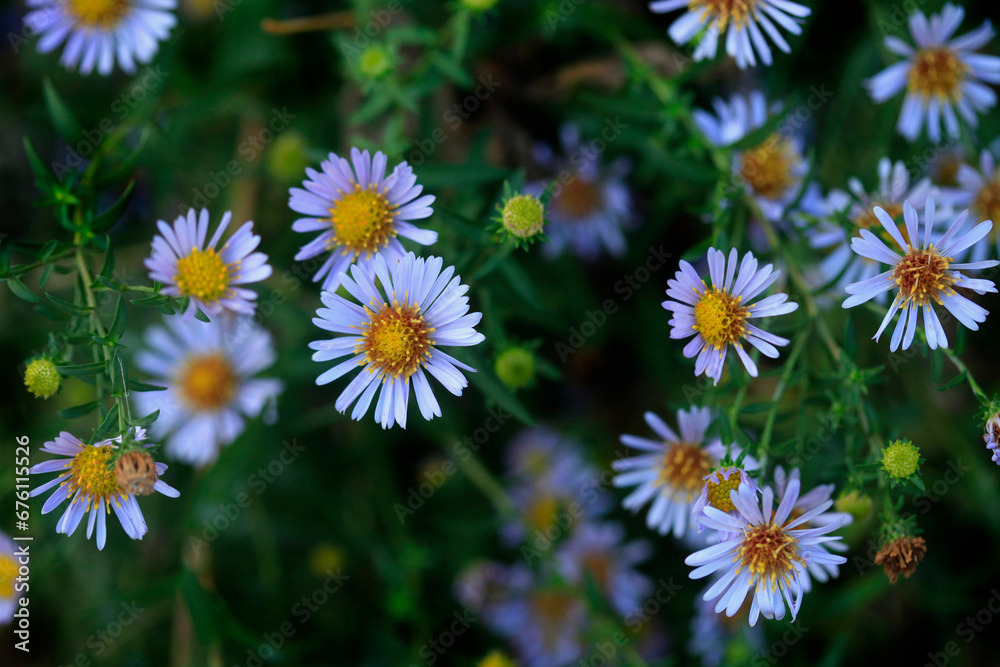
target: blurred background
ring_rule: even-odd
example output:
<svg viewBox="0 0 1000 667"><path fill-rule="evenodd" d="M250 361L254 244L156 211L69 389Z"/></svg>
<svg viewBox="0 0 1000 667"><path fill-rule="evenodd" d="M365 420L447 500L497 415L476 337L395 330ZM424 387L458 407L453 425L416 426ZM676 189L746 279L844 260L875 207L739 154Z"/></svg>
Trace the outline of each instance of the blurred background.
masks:
<svg viewBox="0 0 1000 667"><path fill-rule="evenodd" d="M831 94L802 125L821 189L844 188L850 175L874 186L877 161L885 156L918 165L930 143L909 144L894 133L900 99L876 107L861 84L894 60L881 45L884 33L908 37L900 15L940 9L940 2L815 1L791 55L777 54L774 67L741 72L729 60L693 65L665 34L677 14L652 14L644 2L501 0L485 12L452 1L278 2L263 0L181 0L177 25L150 67L133 76L83 76L10 36L0 50L0 231L20 243L43 243L66 232L41 208L21 140L26 135L47 164L66 160L71 152L54 131L42 94L46 77L86 129L109 119L125 154L145 128L149 137L134 167L135 197L111 235L121 281L148 285L143 265L156 224L194 205L254 222L275 273L258 288L258 320L275 337L280 357L268 374L286 382L273 426L258 419L213 465L197 470L174 462L165 477L182 497L143 499L150 534L133 543L115 526L102 553L79 532L70 538L54 533L58 514L32 513L31 654L18 653L4 628L0 665L476 665L495 649L518 661L515 650L487 622L455 623L465 610L455 583L477 563L524 563L523 551L501 538L509 443L530 423L545 424L568 437L598 478L622 452L620 433L650 436L641 414L652 409L674 424L674 412L693 403L727 408L745 385L740 424L752 442L760 433L782 366L769 361L758 380L726 376L717 389L694 376L659 302L679 259L703 256L713 228L703 222L719 177L679 118L678 108L707 107L714 96L759 89L792 109L820 89ZM978 407L965 384L939 392L925 351L887 357L887 341L869 341L877 315L843 312L834 300L824 317L838 338L857 339L856 366L875 370L866 400L889 436L910 438L922 449L927 494L905 496L929 548L915 576L893 585L870 563L878 516L844 530L851 547L839 578L807 594L793 635L787 621L762 621L762 635L721 634L728 664L846 665L850 664L997 665L993 612L968 644L961 624L987 607L1000 585L992 550L1000 545L998 470L983 447ZM427 226L441 234L431 253L459 266L487 340L468 357L480 371L460 399L437 389L444 416L427 423L411 410L408 428L383 431L370 416L354 423L332 407L344 385L314 386L325 365L311 362L307 342L326 337L310 322L320 297L309 266L291 259L308 237L292 232L288 194L331 150L345 155L351 146L383 150L393 163L408 159L425 190L439 197ZM584 262L569 252L550 262L535 247L479 280L468 280L497 249L481 239L507 182L549 178L532 154L537 143L559 147L559 130L569 121L593 138L611 121L623 127L601 160L626 157L635 218L623 257ZM21 383L25 362L44 347L53 324L0 288L3 400L0 404L0 507L12 506L15 436L30 436L33 464L48 458L36 449L62 429L87 436L95 419L59 420L55 412L90 399L90 387L72 378L47 402L28 395ZM845 440L853 425L836 421L857 383L830 366L819 343L811 343L777 414L775 462L801 460L804 484L846 483ZM624 524L627 539L649 541L653 554L635 567L652 581L679 584L642 632L652 647L602 657L610 664L701 665L689 646L701 582L688 581L688 547L619 508L624 492L607 486L609 517ZM963 358L989 395L998 381L995 321L968 336ZM494 368L498 354L514 344L534 351L534 382L518 390L503 385ZM599 647L623 627L589 622L581 664L604 665ZM630 45L653 76L675 84L674 108L656 96L622 45ZM967 159L998 135L996 110L982 118L978 138L953 147ZM963 33L999 15L994 2L967 2ZM24 3L5 3L0 10L2 34L21 35ZM133 309L125 342L134 351L156 311ZM574 335L610 298L615 311L577 346ZM814 260L801 237L782 238L804 267ZM805 321L802 312L771 325L785 336ZM476 458L461 461L459 443L478 434ZM654 250L671 255L658 270L639 272ZM106 189L107 205L119 198L123 183ZM1000 301L990 294L978 301L992 312ZM481 436L491 416L499 428Z"/></svg>

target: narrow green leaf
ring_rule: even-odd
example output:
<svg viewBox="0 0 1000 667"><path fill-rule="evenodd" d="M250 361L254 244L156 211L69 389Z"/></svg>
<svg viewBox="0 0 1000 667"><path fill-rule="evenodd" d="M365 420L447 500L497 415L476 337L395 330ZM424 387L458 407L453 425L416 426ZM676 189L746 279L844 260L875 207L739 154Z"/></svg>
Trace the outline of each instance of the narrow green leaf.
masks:
<svg viewBox="0 0 1000 667"><path fill-rule="evenodd" d="M119 199L108 209L93 219L89 224L90 230L95 234L101 234L109 229L122 218L130 202L135 183L135 181L130 181Z"/></svg>
<svg viewBox="0 0 1000 667"><path fill-rule="evenodd" d="M102 373L106 369L107 365L105 361L97 361L83 364L57 366L56 369L60 374L70 376L83 376L96 375Z"/></svg>
<svg viewBox="0 0 1000 667"><path fill-rule="evenodd" d="M56 181L52 173L50 172L36 152L26 135L23 139L24 148L28 159L29 165L36 178L35 182L38 188L44 192L49 192Z"/></svg>
<svg viewBox="0 0 1000 667"><path fill-rule="evenodd" d="M112 247L110 245L110 241L109 237L105 236L105 240L107 244L107 247L101 269L97 275L112 279L114 266L114 255Z"/></svg>
<svg viewBox="0 0 1000 667"><path fill-rule="evenodd" d="M438 50L431 59L433 65L437 67L445 76L464 88L471 88L473 83L472 79L468 72L457 62Z"/></svg>
<svg viewBox="0 0 1000 667"><path fill-rule="evenodd" d="M90 307L75 304L58 298L50 294L46 294L45 296L53 306L65 312L75 316L87 316L91 311Z"/></svg>
<svg viewBox="0 0 1000 667"><path fill-rule="evenodd" d="M55 322L67 322L72 316L65 312L52 307L46 304L37 304L34 308L37 313L43 317Z"/></svg>
<svg viewBox="0 0 1000 667"><path fill-rule="evenodd" d="M48 111L57 132L67 143L74 145L78 142L82 134L81 126L61 97L47 76L43 82L44 97Z"/></svg>
<svg viewBox="0 0 1000 667"><path fill-rule="evenodd" d="M127 384L129 391L141 392L162 391L167 388L164 387L153 385L130 379L129 379Z"/></svg>
<svg viewBox="0 0 1000 667"><path fill-rule="evenodd" d="M11 249L7 234L0 237L0 277L6 276L10 271Z"/></svg>
<svg viewBox="0 0 1000 667"><path fill-rule="evenodd" d="M120 293L113 321L107 333L107 339L116 343L124 332L126 324L126 313L124 304L125 300L123 294Z"/></svg>
<svg viewBox="0 0 1000 667"><path fill-rule="evenodd" d="M42 300L18 278L14 276L10 276L7 280L7 284L14 295L30 303L38 304Z"/></svg>
<svg viewBox="0 0 1000 667"><path fill-rule="evenodd" d="M98 401L92 401L87 403L67 408L58 412L57 415L60 419L72 419L80 417L90 413L98 407L99 403Z"/></svg>
<svg viewBox="0 0 1000 667"><path fill-rule="evenodd" d="M496 248L494 253L476 272L473 276L473 280L480 280L497 268L511 253L516 246L513 241L509 240L498 248Z"/></svg>
<svg viewBox="0 0 1000 667"><path fill-rule="evenodd" d="M132 172L148 141L151 135L151 129L147 126L143 126L135 147L132 151L120 164L106 172L97 178L96 185L100 187L114 184L122 180Z"/></svg>
<svg viewBox="0 0 1000 667"><path fill-rule="evenodd" d="M98 275L97 277L97 281L106 287L115 291L123 292L127 290L127 286L117 281L111 279L104 276Z"/></svg>
<svg viewBox="0 0 1000 667"><path fill-rule="evenodd" d="M538 310L542 310L543 306L536 289L528 276L514 259L510 259L500 265L500 272L517 295L524 299L529 305Z"/></svg>
<svg viewBox="0 0 1000 667"><path fill-rule="evenodd" d="M55 264L47 264L43 269L39 281L39 285L40 289L44 290L55 268Z"/></svg>
<svg viewBox="0 0 1000 667"><path fill-rule="evenodd" d="M155 294L150 296L131 300L130 303L139 307L154 307L169 303L170 301L169 297L161 294Z"/></svg>
<svg viewBox="0 0 1000 667"><path fill-rule="evenodd" d="M158 409L152 413L143 417L131 420L130 424L134 426L138 426L147 427L154 423L157 419L160 411Z"/></svg>
<svg viewBox="0 0 1000 667"><path fill-rule="evenodd" d="M111 358L112 395L117 396L125 396L128 384L128 378L127 365L117 349Z"/></svg>
<svg viewBox="0 0 1000 667"><path fill-rule="evenodd" d="M966 378L967 372L963 370L958 375L945 385L937 388L940 391L946 391L951 389L959 385L964 382Z"/></svg>
<svg viewBox="0 0 1000 667"><path fill-rule="evenodd" d="M455 357L465 357L464 362L477 369L476 373L469 373L470 381L475 385L487 396L522 422L528 425L533 425L534 421L525 407L509 389L500 382L493 372L492 366L469 349L454 351Z"/></svg>
<svg viewBox="0 0 1000 667"><path fill-rule="evenodd" d="M220 642L220 631L219 624L224 618L225 611L219 609L212 598L201 586L193 572L185 568L180 586L182 595L187 605L190 616L198 638L202 645L210 645Z"/></svg>
<svg viewBox="0 0 1000 667"><path fill-rule="evenodd" d="M90 442L95 442L106 439L119 434L118 416L119 408L117 402L108 412L101 424L95 431L93 436Z"/></svg>

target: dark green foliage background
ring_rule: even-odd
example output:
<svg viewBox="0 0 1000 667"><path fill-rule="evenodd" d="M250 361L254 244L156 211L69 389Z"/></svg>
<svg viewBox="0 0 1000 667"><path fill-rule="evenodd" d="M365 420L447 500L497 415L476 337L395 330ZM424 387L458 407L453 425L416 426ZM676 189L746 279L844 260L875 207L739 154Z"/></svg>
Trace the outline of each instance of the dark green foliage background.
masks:
<svg viewBox="0 0 1000 667"><path fill-rule="evenodd" d="M253 219L276 273L258 288L264 325L275 335L280 357L271 374L287 382L277 425L256 423L205 472L174 464L165 479L183 493L176 502L157 495L142 502L151 533L134 543L114 526L103 554L79 532L70 539L55 534L58 513L32 517L31 655L14 652L8 629L1 632L0 665L64 665L82 657L99 665L238 665L284 622L293 620L296 631L273 665L420 665L419 648L446 629L455 610L452 582L463 567L486 557L512 562L520 556L498 545L496 512L464 471L456 474L402 525L394 510L460 440L481 426L496 402L475 384L459 400L437 390L445 416L428 423L411 410L409 429L383 432L370 416L353 423L332 408L344 382L317 388L306 342L322 337L309 318L319 304L318 288L294 273L293 255L307 237L292 232L286 190L297 183L270 168L274 143L252 162L237 147L279 108L295 115L287 131L305 139L309 164L354 145L382 147L398 162L442 125L444 111L473 92L435 69L419 77L400 76L403 93L419 95L415 109L357 123L350 115L387 84L363 94L330 32L277 37L260 31L260 21L352 8L348 3L243 1L219 19L211 8L202 20L185 14L155 61L169 76L128 119L155 129L134 173L137 193L124 219L112 231L117 267L132 284L147 284L142 264L158 219L169 219L233 159L243 172L210 204L214 221L227 208ZM503 84L415 173L438 201L430 226L442 235L430 251L459 266L465 278L495 251L455 222L455 214L485 228L506 177L539 176L527 152L532 141L554 141L560 124L571 119L592 132L616 115L629 126L605 156L630 155L636 164L630 179L643 225L629 236L628 256L585 266L571 256L546 264L536 253L514 255L542 308L534 307L497 271L472 284L472 309L484 311L485 344L475 351L487 382L500 340L541 341L538 353L562 375L517 394L530 415L580 439L593 463L606 467L615 456L619 433L645 434L642 411L670 413L693 399L728 407L744 372L712 389L697 381L679 343L670 341L662 290L681 256L703 252L712 229L697 219L713 192L716 176L678 120L623 63L615 45L620 36L665 55L670 17L652 15L643 2L584 0L552 29L547 16L559 3L501 0L498 9L473 21L466 65L471 77L493 75ZM996 628L990 625L967 646L955 626L984 607L1000 583L995 553L1000 539L999 472L982 445L976 405L965 384L939 393L925 352L910 356L894 371L887 344L867 340L878 324L875 314L852 312L859 368L884 367L867 400L888 434L912 439L926 456L922 477L933 492L953 461L970 469L933 502L906 501L928 540L928 556L914 577L891 587L879 569L844 566L841 578L807 595L800 617L808 632L780 661L788 665L923 664L952 640L963 650L949 665L996 665ZM860 83L889 63L878 21L892 21L892 3L818 1L792 56L778 56L775 67L742 75L737 88L759 87L794 108L821 85L835 94L811 119L807 130L823 190L843 186L852 174L871 184L879 157L910 160L930 146L909 145L893 133L900 100L875 107ZM64 233L45 210L31 207L37 194L20 141L26 134L47 163L66 153L48 118L41 85L47 75L85 127L94 127L134 82L119 73L107 79L67 72L31 44L0 50L0 230L19 242L43 243ZM30 397L20 384L24 361L43 347L50 323L0 288L0 368L5 399L0 406L0 508L12 509L15 435L28 435L35 449L62 429L89 436L94 416L60 424L55 411L88 400L88 387L72 379L47 403ZM777 420L778 459L804 451L844 389L817 341L811 341ZM683 591L660 615L674 648L666 664L694 664L684 650L699 583L688 582L683 549L672 540L656 538L641 521L616 510L632 536L656 541L656 556L642 568L651 577L686 581ZM299 625L292 609L323 582L309 558L321 544L339 549L348 581L308 622ZM706 107L714 94L728 94L740 73L728 63L688 70L680 103ZM970 332L963 358L988 393L997 388L996 312L979 333ZM739 422L751 440L760 433L781 360L750 385ZM805 481L844 483L844 427L803 466ZM254 500L198 558L191 558L191 538L244 491ZM434 31L454 12L454 3L412 0L388 29L419 25ZM556 347L608 298L620 309L563 364ZM479 623L439 663L469 666L502 642ZM644 263L652 246L674 257L627 301L615 286ZM146 611L100 656L92 639L133 599ZM250 485L255 471L274 460L287 440L307 449L258 495ZM501 475L505 444L521 427L513 417L479 451L486 468ZM599 62L602 72L573 87L551 83L584 60ZM851 532L851 558L864 555L878 526L876 517ZM964 33L998 12L993 2L968 2ZM131 309L127 342L133 351L154 312ZM9 3L0 9L3 33L18 32L25 7ZM839 338L849 326L836 304L824 317ZM995 111L982 119L981 143L992 141L1000 125ZM786 336L806 321L802 311L771 325ZM803 266L816 260L793 238L786 240ZM366 21L384 5L357 2L356 15ZM781 639L784 623L765 622L768 642ZM420 52L410 46L400 54L404 72ZM992 312L1000 308L996 294L979 301Z"/></svg>

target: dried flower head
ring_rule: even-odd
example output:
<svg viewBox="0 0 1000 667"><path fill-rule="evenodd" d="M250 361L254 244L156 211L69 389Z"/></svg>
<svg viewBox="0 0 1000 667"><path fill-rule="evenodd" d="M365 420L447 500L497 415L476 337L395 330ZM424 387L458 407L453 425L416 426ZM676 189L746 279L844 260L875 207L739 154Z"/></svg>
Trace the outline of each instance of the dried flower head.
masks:
<svg viewBox="0 0 1000 667"><path fill-rule="evenodd" d="M149 453L139 450L131 450L121 455L116 462L114 469L114 475L119 487L129 494L134 495L151 495L154 491L154 487L158 478L154 459Z"/></svg>
<svg viewBox="0 0 1000 667"><path fill-rule="evenodd" d="M900 537L886 544L876 555L875 564L883 566L885 573L889 579L891 584L895 584L899 574L904 574L907 579L911 576L926 553L926 547L925 540L920 537Z"/></svg>

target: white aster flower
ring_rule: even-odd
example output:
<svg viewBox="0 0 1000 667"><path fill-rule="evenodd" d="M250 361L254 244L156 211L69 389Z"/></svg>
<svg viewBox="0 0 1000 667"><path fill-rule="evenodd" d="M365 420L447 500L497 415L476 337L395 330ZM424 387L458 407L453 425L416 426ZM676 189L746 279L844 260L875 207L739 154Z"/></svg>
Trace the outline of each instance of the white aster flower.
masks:
<svg viewBox="0 0 1000 667"><path fill-rule="evenodd" d="M485 340L474 328L481 319L481 313L469 313L467 286L462 283L453 266L442 270L443 260L437 257L419 258L410 252L400 259L389 262L379 253L371 263L352 265L349 276L341 274L339 282L358 303L330 292L322 292L321 298L326 308L319 309L313 322L321 328L345 335L333 339L310 342L314 361L323 362L351 356L317 377L317 385L327 384L360 367L360 371L337 399L335 406L342 414L357 400L351 417L359 421L367 411L378 388L382 387L375 409L375 419L385 428L398 424L405 429L411 380L421 414L427 421L442 414L427 377L428 372L451 393L459 397L468 383L461 371L476 372L441 350L440 346L473 346Z"/></svg>
<svg viewBox="0 0 1000 667"><path fill-rule="evenodd" d="M992 280L966 278L959 270L988 268L1000 264L995 260L955 264L954 258L983 239L992 228L993 222L986 220L959 238L958 233L968 216L969 211L962 211L941 238L932 241L933 222L936 215L934 198L928 198L925 209L923 241L918 245L908 244L889 215L882 207L875 207L874 212L883 228L903 252L902 256L892 250L871 231L861 229L861 236L852 240L852 249L859 255L889 265L890 269L870 279L848 285L845 289L850 296L843 304L843 308L850 308L864 303L894 288L898 290L875 337L877 341L898 309L901 315L893 333L890 345L892 352L901 346L906 350L914 338L919 310L923 308L925 336L931 349L948 346L948 340L941 322L931 303L941 304L962 324L972 330L978 330L978 324L985 321L988 312L957 292L954 287L968 288L980 295L997 291ZM919 215L909 202L904 202L903 210L908 238L915 243L919 240Z"/></svg>
<svg viewBox="0 0 1000 667"><path fill-rule="evenodd" d="M96 533L96 541L99 551L104 548L106 541L106 517L113 509L126 533L133 539L142 539L148 529L135 496L120 487L113 469L109 467L114 451L122 441L121 435L89 446L68 432L61 432L54 441L46 442L40 451L65 457L41 462L32 467L31 474L60 473L57 477L32 490L29 496L34 497L56 487L42 507L41 514L47 514L68 499L70 503L57 524L57 532L68 536L74 533L85 515L89 515L87 534L89 540ZM171 497L179 497L179 492L159 479L169 466L156 462L155 469L157 479L153 488L156 492ZM140 442L145 439L145 429L137 428L134 435L135 441Z"/></svg>
<svg viewBox="0 0 1000 667"><path fill-rule="evenodd" d="M281 380L255 377L274 364L276 354L270 333L254 324L251 318L219 318L208 323L191 318L167 317L164 326L153 326L145 332L146 348L136 356L136 365L151 376L150 383L166 387L164 391L134 393L133 400L143 415L159 409L159 417L152 427L154 436L164 440L167 453L188 464L199 466L216 460L220 449L234 441L243 431L248 419L254 419L263 412L265 421L272 422L276 419L275 402L283 387Z"/></svg>
<svg viewBox="0 0 1000 667"><path fill-rule="evenodd" d="M185 317L192 318L196 309L201 309L209 319L226 311L253 316L257 296L254 291L240 286L264 280L272 274L267 255L253 250L259 245L261 237L252 233L253 221L245 222L220 248L216 249L233 215L228 211L224 214L218 227L206 245L209 220L209 211L203 208L198 215L192 207L186 215L178 216L172 227L162 220L156 222L160 233L153 238L151 256L144 261L151 280L163 283L162 294L190 298Z"/></svg>
<svg viewBox="0 0 1000 667"><path fill-rule="evenodd" d="M972 166L964 164L959 167L956 176L958 188L950 188L945 192L949 202L958 208L969 208L973 219L1000 221L1000 171L997 167L993 153L987 148L981 152L978 170ZM993 252L998 252L998 230L995 226L990 235L990 243L975 244L970 250L969 259L974 262L984 260Z"/></svg>
<svg viewBox="0 0 1000 667"><path fill-rule="evenodd" d="M321 172L307 167L303 188L290 188L289 208L306 216L295 221L292 228L298 233L323 232L301 248L294 259L305 260L330 253L313 278L314 282L322 281L323 290L335 291L339 285L338 280L353 262L369 265L376 253L381 253L389 263L402 258L406 252L397 236L407 238L421 245L432 245L437 239L438 233L416 227L409 221L427 218L432 214L431 205L436 198L431 195L419 196L423 189L416 181L412 168L405 162L401 163L386 177L387 156L379 151L372 157L369 152L351 148L351 161L331 153L328 160L321 163Z"/></svg>
<svg viewBox="0 0 1000 667"><path fill-rule="evenodd" d="M706 442L706 433L712 421L711 410L702 406L676 412L680 436L653 412L645 412L644 420L660 439L655 440L624 434L619 440L625 445L644 452L637 456L616 460L612 465L617 474L613 482L616 487L638 487L623 500L623 507L635 512L651 501L651 505L646 518L648 527L662 534L672 533L679 538L695 526L692 509L696 498L705 485L704 479L726 454L727 448L717 436ZM735 445L731 445L731 455L738 456L740 449Z"/></svg>
<svg viewBox="0 0 1000 667"><path fill-rule="evenodd" d="M917 139L925 125L930 139L935 142L941 140L941 121L950 137L960 137L959 115L973 129L979 121L976 114L985 112L996 105L996 95L986 84L1000 84L1000 58L976 53L992 39L994 32L989 20L974 31L960 37L951 38L964 18L964 8L948 3L941 12L928 18L922 11L916 11L909 18L910 32L917 49L895 36L886 36L885 45L888 50L906 59L885 69L865 84L876 104L895 96L905 88L907 92L897 127L898 132L911 141Z"/></svg>
<svg viewBox="0 0 1000 667"><path fill-rule="evenodd" d="M755 491L759 490L756 482L747 472L755 470L760 466L754 457L746 456L741 467L734 465L727 465L719 467L704 478L700 494L692 505L691 511L693 523L697 526L699 532L703 531L706 527L700 520L703 515L703 511L706 506L710 506L735 516L738 512L730 497L730 492L738 488L742 484L747 484ZM741 449L733 444L732 458L738 458ZM730 536L725 533L720 533L715 541L727 540Z"/></svg>
<svg viewBox="0 0 1000 667"><path fill-rule="evenodd" d="M787 301L787 295L782 293L772 295L756 303L750 303L777 279L781 274L770 263L758 270L758 263L751 252L746 253L736 274L738 250L731 249L728 262L721 251L711 247L708 252L708 262L712 285L710 289L689 263L682 260L674 278L668 281L667 295L673 299L662 302L663 307L672 312L670 338L675 339L695 338L685 346L683 353L686 358L696 357L695 375L707 374L717 384L721 376L729 346L733 346L750 376L757 376L757 367L743 347L744 340L771 358L778 358L776 346L788 345L788 340L771 334L750 323L751 319L776 316L791 313L799 307L797 303Z"/></svg>
<svg viewBox="0 0 1000 667"><path fill-rule="evenodd" d="M811 10L803 5L787 0L656 0L650 3L651 12L664 13L686 8L685 13L670 26L668 33L676 44L685 44L702 35L693 56L696 61L716 58L720 38L725 40L726 53L735 59L740 69L756 66L758 57L762 65L769 66L773 63L771 50L764 32L783 53L790 53L790 47L780 32L777 25L794 35L802 34L799 20L810 15Z"/></svg>
<svg viewBox="0 0 1000 667"><path fill-rule="evenodd" d="M34 9L24 17L25 25L41 36L37 47L39 52L47 53L67 42L60 61L69 69L75 69L79 63L80 73L87 75L95 69L103 76L111 74L116 62L125 73L132 74L136 72L136 65L150 62L158 50L159 42L167 39L176 19L171 10L176 7L176 0L28 0L27 5Z"/></svg>
<svg viewBox="0 0 1000 667"><path fill-rule="evenodd" d="M835 521L812 528L801 527L829 509L834 502L825 501L794 519L791 514L799 499L800 485L799 479L791 479L775 512L773 490L766 486L760 496L749 484L742 484L729 494L739 513L735 517L711 506L705 507L702 520L707 526L731 537L715 545L705 548L687 557L685 563L696 568L689 574L693 580L721 572L720 578L704 593L703 600L719 599L714 609L731 617L740 609L749 592L752 596L749 623L755 625L760 615L770 619L784 619L787 604L794 621L801 604L808 564L835 565L847 562L844 557L831 554L821 546L841 538L827 535L841 525Z"/></svg>
<svg viewBox="0 0 1000 667"><path fill-rule="evenodd" d="M734 185L754 198L768 220L779 221L789 207L798 197L810 167L804 155L804 145L801 138L780 129L756 146L733 153L732 176ZM698 108L693 113L694 122L713 146L728 147L766 124L769 115L781 112L781 104L768 105L763 93L754 92L746 96L735 95L727 102L719 98L713 100L714 114Z"/></svg>
<svg viewBox="0 0 1000 667"><path fill-rule="evenodd" d="M851 240L862 229L867 229L881 236L884 241L890 241L872 211L875 206L881 206L895 220L901 219L904 201L910 201L915 208L923 208L929 197L939 197L939 192L928 177L911 184L910 172L902 161L892 162L887 158L882 158L878 165L879 184L876 190L869 192L858 178L853 177L848 180L849 192L834 190L827 196L827 206L831 214L844 213L857 229L850 231L833 221L824 221L808 232L809 243L814 248L830 252L819 264L816 270L817 281L824 285L836 280L836 285L842 288L848 284L874 277L879 271L879 262L855 255L851 249ZM901 223L897 226L906 240L905 226ZM938 211L939 220L950 211L943 209Z"/></svg>

